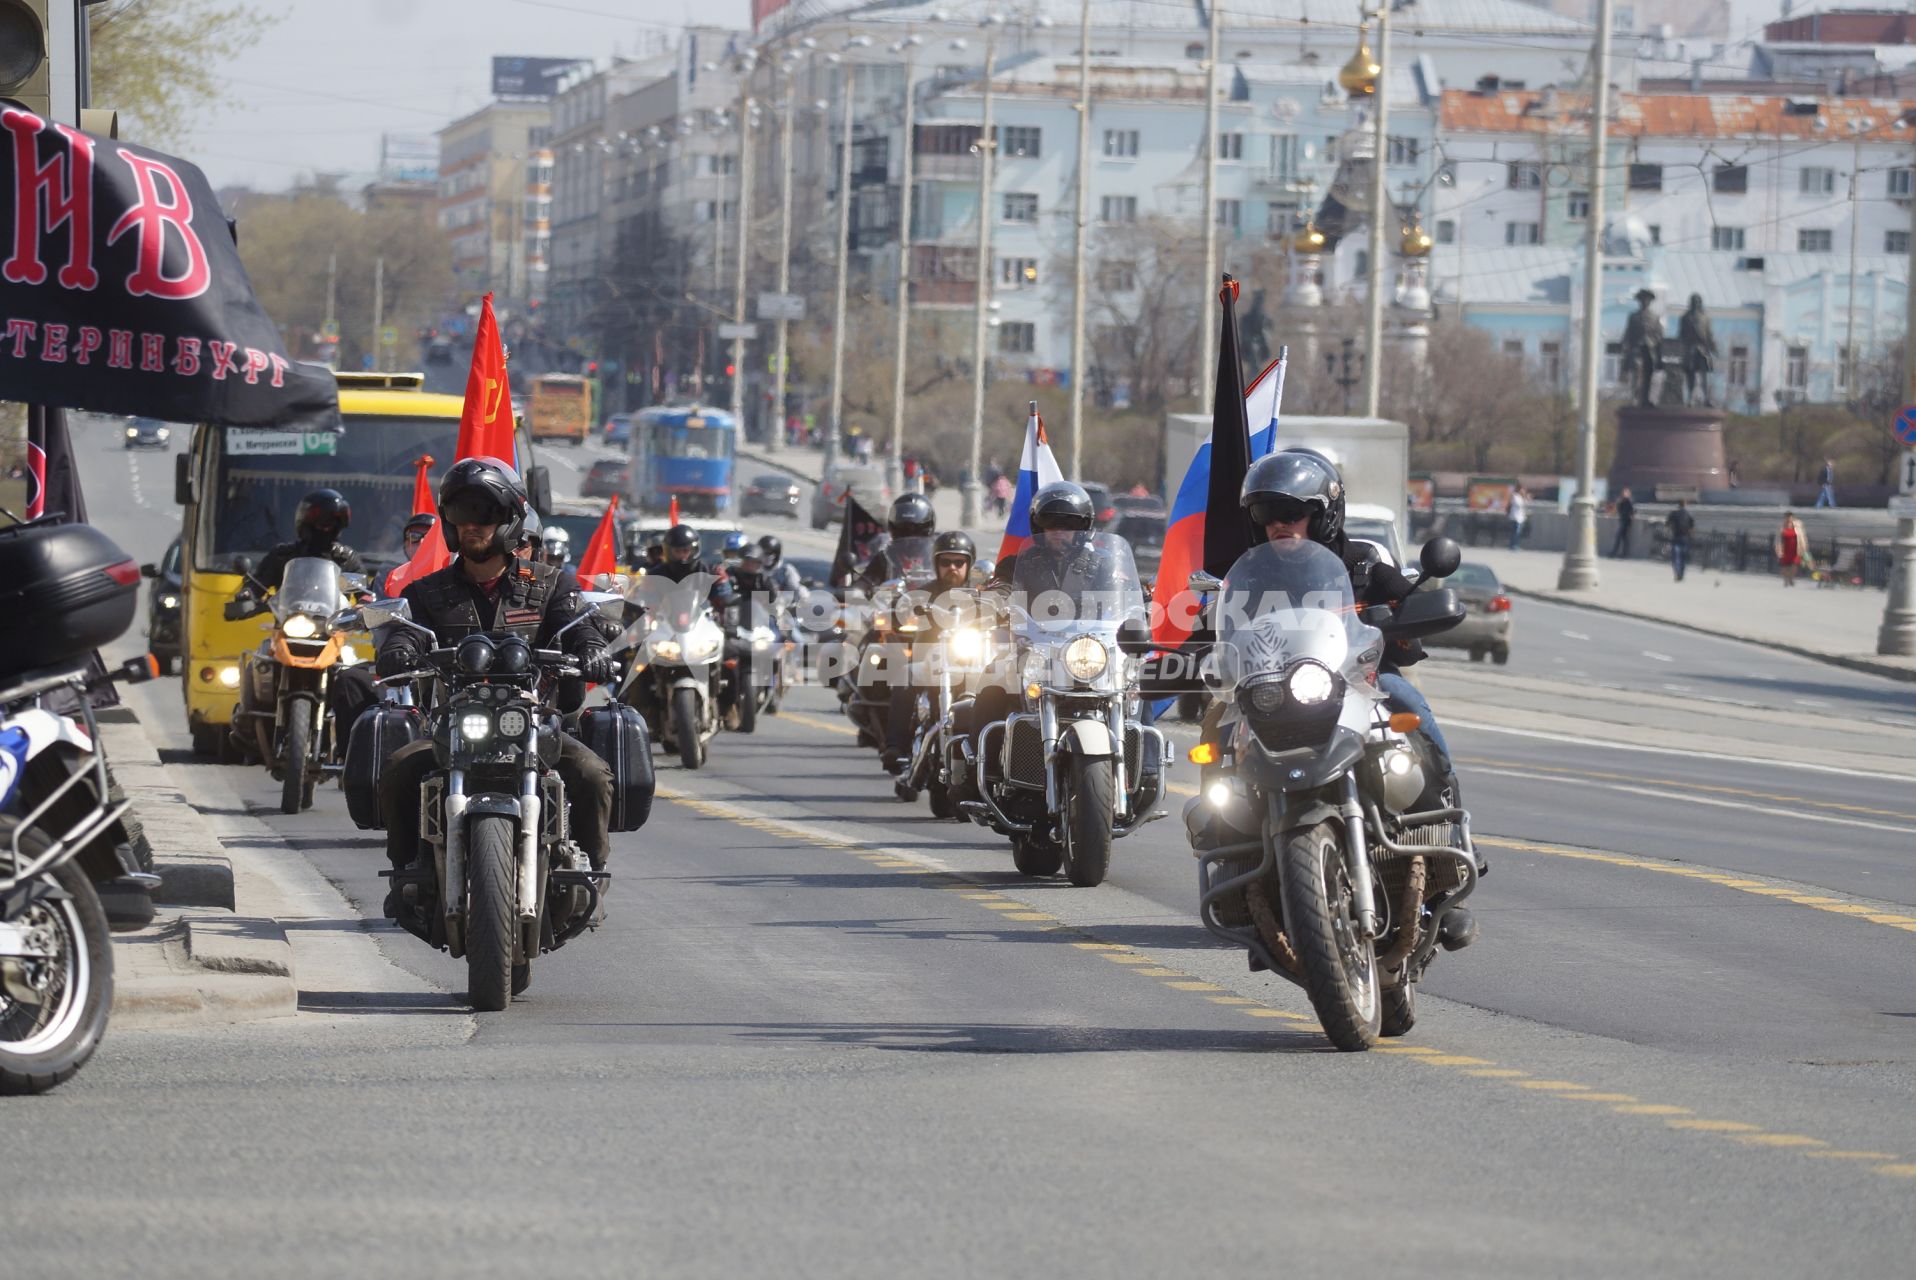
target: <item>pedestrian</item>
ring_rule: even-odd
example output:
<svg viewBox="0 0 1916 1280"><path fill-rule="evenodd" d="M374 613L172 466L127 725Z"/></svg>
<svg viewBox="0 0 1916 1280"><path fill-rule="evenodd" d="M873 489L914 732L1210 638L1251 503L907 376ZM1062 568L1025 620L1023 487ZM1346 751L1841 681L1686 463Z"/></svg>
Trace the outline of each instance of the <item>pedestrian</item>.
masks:
<svg viewBox="0 0 1916 1280"><path fill-rule="evenodd" d="M1727 481L1729 489L1734 490L1740 488L1740 481L1737 460L1730 460L1727 464Z"/></svg>
<svg viewBox="0 0 1916 1280"><path fill-rule="evenodd" d="M1635 512L1635 507L1629 486L1624 485L1613 507L1617 518L1617 528L1610 554L1611 558L1630 558L1632 525Z"/></svg>
<svg viewBox="0 0 1916 1280"><path fill-rule="evenodd" d="M1832 458L1826 458L1819 474L1819 491L1815 504L1816 508L1835 508L1837 504L1834 492L1834 463Z"/></svg>
<svg viewBox="0 0 1916 1280"><path fill-rule="evenodd" d="M1007 515L1013 490L1009 479L1001 472L992 483L990 489L993 506L998 516L1003 517Z"/></svg>
<svg viewBox="0 0 1916 1280"><path fill-rule="evenodd" d="M1800 570L1809 566L1810 560L1806 529L1793 512L1786 511L1781 528L1773 538L1773 549L1784 585L1792 588Z"/></svg>
<svg viewBox="0 0 1916 1280"><path fill-rule="evenodd" d="M1689 512L1686 499L1679 499L1677 506L1666 518L1672 568L1676 581L1682 581L1686 570L1691 538L1695 525L1694 516Z"/></svg>
<svg viewBox="0 0 1916 1280"><path fill-rule="evenodd" d="M1519 485L1512 492L1507 509L1509 525L1509 550L1514 551L1519 550L1528 513L1528 495L1523 486Z"/></svg>

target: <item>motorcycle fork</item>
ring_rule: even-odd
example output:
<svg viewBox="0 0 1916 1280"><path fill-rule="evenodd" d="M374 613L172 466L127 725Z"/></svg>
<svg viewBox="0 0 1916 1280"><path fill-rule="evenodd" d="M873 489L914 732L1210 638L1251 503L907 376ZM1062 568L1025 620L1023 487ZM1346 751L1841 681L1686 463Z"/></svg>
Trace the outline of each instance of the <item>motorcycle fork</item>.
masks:
<svg viewBox="0 0 1916 1280"><path fill-rule="evenodd" d="M1347 867L1351 880L1360 933L1366 938L1374 941L1380 929L1375 899L1364 814L1359 801L1357 780L1354 772L1345 773L1341 786L1343 802L1339 810L1345 830L1345 844Z"/></svg>
<svg viewBox="0 0 1916 1280"><path fill-rule="evenodd" d="M521 922L537 920L541 885L538 857L542 830L542 819L537 748L537 716L528 716L528 728L522 745L528 764L521 779L517 909Z"/></svg>

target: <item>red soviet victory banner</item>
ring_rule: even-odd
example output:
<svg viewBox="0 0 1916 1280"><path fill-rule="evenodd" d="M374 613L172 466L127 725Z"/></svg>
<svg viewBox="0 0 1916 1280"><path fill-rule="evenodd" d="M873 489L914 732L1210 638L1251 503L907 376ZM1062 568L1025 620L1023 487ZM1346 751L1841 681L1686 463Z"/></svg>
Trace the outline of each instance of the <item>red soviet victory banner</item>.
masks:
<svg viewBox="0 0 1916 1280"><path fill-rule="evenodd" d="M455 461L471 457L493 457L514 465L514 418L507 376L507 361L493 309L492 294L487 293L482 302L455 453Z"/></svg>

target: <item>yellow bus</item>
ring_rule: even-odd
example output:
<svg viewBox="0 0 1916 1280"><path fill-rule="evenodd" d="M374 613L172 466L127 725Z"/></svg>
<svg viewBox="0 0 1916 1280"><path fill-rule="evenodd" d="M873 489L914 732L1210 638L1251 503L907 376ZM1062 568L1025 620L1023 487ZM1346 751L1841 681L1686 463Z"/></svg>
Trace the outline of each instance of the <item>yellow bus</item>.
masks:
<svg viewBox="0 0 1916 1280"><path fill-rule="evenodd" d="M400 561L402 528L410 514L416 463L421 455L432 454L435 478L452 462L463 397L424 393L423 375L407 373L338 373L340 420L335 430L306 433L265 428L196 427L190 449L177 457L176 499L183 507L181 678L195 753L220 754L237 697L240 657L260 642L260 620L226 621L222 611L240 587L239 560L257 564L274 545L293 538L292 517L300 497L316 488L338 488L352 505L352 523L341 539L381 575ZM542 468L526 465L526 478L537 508L549 509L549 485ZM529 465L532 455L522 430L518 444L521 462Z"/></svg>
<svg viewBox="0 0 1916 1280"><path fill-rule="evenodd" d="M597 391L596 380L573 374L542 374L532 379L526 419L533 440L564 439L582 446L590 436L595 418Z"/></svg>

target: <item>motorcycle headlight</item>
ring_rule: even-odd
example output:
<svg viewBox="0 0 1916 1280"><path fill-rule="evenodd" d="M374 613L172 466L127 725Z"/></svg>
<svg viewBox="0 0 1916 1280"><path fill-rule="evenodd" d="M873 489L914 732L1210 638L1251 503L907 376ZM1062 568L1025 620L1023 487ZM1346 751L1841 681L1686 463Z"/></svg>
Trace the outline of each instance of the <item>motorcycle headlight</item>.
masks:
<svg viewBox="0 0 1916 1280"><path fill-rule="evenodd" d="M281 628L284 635L293 639L310 639L317 633L317 625L313 618L304 614L293 614L284 621Z"/></svg>
<svg viewBox="0 0 1916 1280"><path fill-rule="evenodd" d="M460 734L469 741L478 742L488 737L491 731L491 721L487 714L482 711L469 711L462 715L459 724Z"/></svg>
<svg viewBox="0 0 1916 1280"><path fill-rule="evenodd" d="M1306 662L1301 664L1290 673L1285 682L1290 697L1301 704L1310 705L1320 703L1332 695L1335 685L1334 678L1329 670L1318 662Z"/></svg>
<svg viewBox="0 0 1916 1280"><path fill-rule="evenodd" d="M983 660L985 647L985 636L980 630L973 628L961 628L951 633L949 640L950 654L955 661L966 663L976 663Z"/></svg>
<svg viewBox="0 0 1916 1280"><path fill-rule="evenodd" d="M702 635L695 633L688 639L685 650L687 659L694 662L707 660L717 653L722 645L723 639L721 634L714 632Z"/></svg>
<svg viewBox="0 0 1916 1280"><path fill-rule="evenodd" d="M524 735L529 725L529 719L525 711L519 708L513 707L500 711L496 725L501 736L515 739Z"/></svg>
<svg viewBox="0 0 1916 1280"><path fill-rule="evenodd" d="M1281 681L1268 680L1260 684L1254 685L1248 692L1248 698L1251 710L1259 715L1273 715L1281 709L1285 700L1285 686Z"/></svg>
<svg viewBox="0 0 1916 1280"><path fill-rule="evenodd" d="M652 650L656 659L668 662L677 661L681 655L681 646L678 641L671 639L659 639L653 643Z"/></svg>
<svg viewBox="0 0 1916 1280"><path fill-rule="evenodd" d="M1080 636L1067 645L1064 654L1064 665L1074 679L1082 681L1093 681L1103 672L1108 662L1108 653L1103 643L1093 636Z"/></svg>

